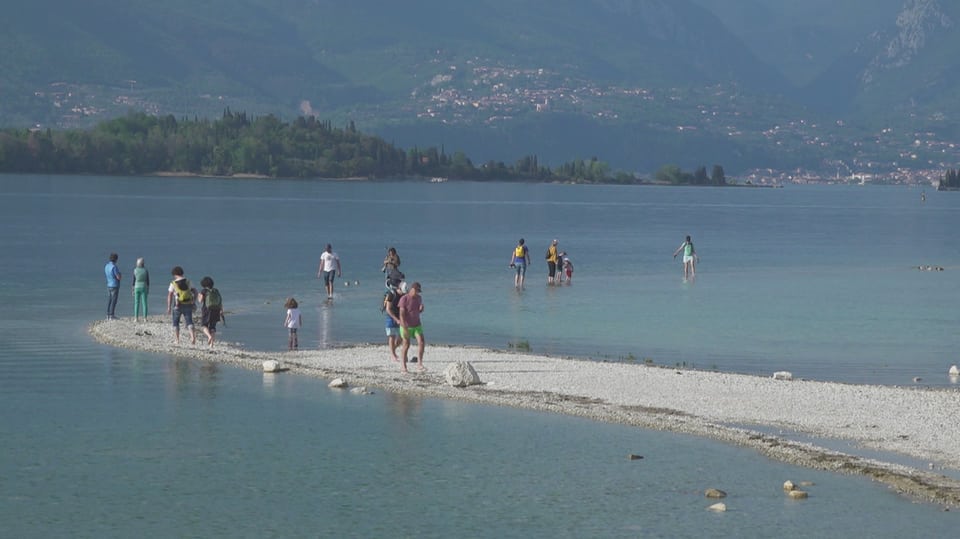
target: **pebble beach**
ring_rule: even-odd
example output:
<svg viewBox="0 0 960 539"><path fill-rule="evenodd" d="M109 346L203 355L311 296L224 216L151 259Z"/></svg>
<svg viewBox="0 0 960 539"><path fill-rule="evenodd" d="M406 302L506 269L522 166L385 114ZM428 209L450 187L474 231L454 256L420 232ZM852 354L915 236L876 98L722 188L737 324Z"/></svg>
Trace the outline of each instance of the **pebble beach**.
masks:
<svg viewBox="0 0 960 539"><path fill-rule="evenodd" d="M913 499L950 506L960 506L960 481L943 470L960 470L960 429L955 428L955 412L960 395L955 388L871 386L731 374L624 362L607 362L453 346L427 344L423 371L413 362L407 375L390 359L386 344L366 344L332 349L271 352L248 350L240 343L219 341L210 349L200 331L194 346L185 331L177 345L166 316L135 323L131 318L96 321L88 329L96 341L112 346L262 370L264 361L277 360L284 371L263 376L307 375L327 379L341 378L351 387L531 409L650 429L686 433L754 449L766 457L806 467L870 477ZM463 361L471 363L482 383L462 388L448 385L443 374L448 366ZM843 452L827 448L840 442L856 449Z"/></svg>

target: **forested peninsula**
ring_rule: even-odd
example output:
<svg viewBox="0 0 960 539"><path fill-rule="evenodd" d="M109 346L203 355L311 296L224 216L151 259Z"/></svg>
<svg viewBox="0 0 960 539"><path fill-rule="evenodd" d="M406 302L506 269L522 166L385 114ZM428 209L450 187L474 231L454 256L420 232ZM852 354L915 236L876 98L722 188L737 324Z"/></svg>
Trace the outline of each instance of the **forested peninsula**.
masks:
<svg viewBox="0 0 960 539"><path fill-rule="evenodd" d="M431 178L477 180L639 184L649 182L627 172L611 173L609 165L595 158L573 160L553 168L540 164L536 155L527 155L511 164L491 160L477 166L461 150L449 155L443 147L401 149L381 138L360 133L351 122L342 128L312 116L284 122L271 115L254 117L226 110L219 119L177 119L171 115L162 116L134 113L106 121L89 130L13 129L0 130L0 173L135 175L167 174L217 176L242 176L345 179ZM657 173L657 183L724 184L722 170L711 179L702 174L684 174L677 167L669 166Z"/></svg>

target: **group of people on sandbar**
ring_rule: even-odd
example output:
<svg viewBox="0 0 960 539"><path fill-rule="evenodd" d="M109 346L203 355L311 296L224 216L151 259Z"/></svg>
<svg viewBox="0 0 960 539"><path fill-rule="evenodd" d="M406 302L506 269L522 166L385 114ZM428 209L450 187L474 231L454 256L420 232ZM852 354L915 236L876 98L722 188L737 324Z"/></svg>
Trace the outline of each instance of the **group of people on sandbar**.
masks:
<svg viewBox="0 0 960 539"><path fill-rule="evenodd" d="M190 334L191 344L196 344L196 334L193 319L194 312L199 305L201 314L201 326L209 347L214 346L217 324L221 321L225 321L222 298L211 277L205 275L200 282L201 288L199 292L184 275L183 267L176 266L171 269L172 279L167 288L167 314L172 316L175 342L179 344L181 319ZM143 257L137 259L133 272L132 289L134 304L134 322L146 321L148 314L148 300L150 285L150 277ZM116 319L115 313L122 274L117 265L118 257L117 253L111 253L104 269L108 293L107 308L107 320Z"/></svg>
<svg viewBox="0 0 960 539"><path fill-rule="evenodd" d="M567 284L571 284L574 267L572 261L567 253L558 249L558 239L553 239L546 252L545 257L548 266L547 285L561 284L566 280ZM509 267L515 270L515 288L520 289L524 288L525 275L527 267L531 265L531 257L524 238L520 238L511 255Z"/></svg>
<svg viewBox="0 0 960 539"><path fill-rule="evenodd" d="M386 274L385 286L386 290L383 300L382 309L385 315L385 329L389 351L392 360L400 363L401 372L408 373L407 362L416 362L420 371L425 371L423 360L425 348L425 340L421 318L424 307L422 295L422 285L418 282L407 285L405 276L399 269L401 261L395 247L390 246L380 271ZM407 361L412 339L417 341L417 355ZM398 357L397 350L398 346L401 350Z"/></svg>
<svg viewBox="0 0 960 539"><path fill-rule="evenodd" d="M425 340L421 318L424 308L421 285L418 281L408 285L404 275L399 269L401 261L396 249L390 246L380 269L386 276L382 309L385 315L385 328L390 358L399 363L403 373L408 372L407 363L418 363L419 370L425 370L423 363ZM217 324L225 320L222 297L211 276L201 278L199 293L184 275L183 267L176 266L171 270L172 278L167 290L167 314L172 316L175 342L179 344L181 319L190 334L191 344L197 343L193 317L197 306L201 311L201 326L209 346L214 346ZM559 240L553 239L546 250L545 257L548 266L547 285L572 284L574 268L571 258L558 248ZM134 320L147 320L150 277L142 257L137 259L133 274ZM317 278L322 278L328 299L332 299L335 279L343 275L339 256L333 251L331 243L326 245L320 259ZM114 319L122 275L117 265L118 255L112 252L104 269L108 291L107 308L107 319ZM288 350L299 350L298 331L302 326L302 313L296 298L288 297L283 305L286 310L284 326L288 331ZM531 263L530 253L524 239L520 238L512 253L509 266L515 270L515 288L523 288L527 268ZM673 254L674 259L682 253L684 281L695 278L696 266L699 260L691 238L688 234ZM413 339L417 342L417 355L407 360Z"/></svg>
<svg viewBox="0 0 960 539"><path fill-rule="evenodd" d="M386 274L385 284L386 290L382 303L382 310L385 315L385 328L391 360L400 363L401 372L408 372L407 363L417 363L419 371L425 371L424 362L425 340L421 317L424 307L422 295L422 286L418 281L408 285L404 274L399 270L401 259L395 247L389 247L381 267L381 272ZM328 300L332 299L335 279L342 276L342 268L339 257L333 250L331 244L327 244L321 256L317 277L323 279ZM288 350L298 350L298 331L302 324L302 314L295 298L291 297L285 301L286 314L284 325L288 330ZM414 339L417 343L417 355L410 358L409 351Z"/></svg>

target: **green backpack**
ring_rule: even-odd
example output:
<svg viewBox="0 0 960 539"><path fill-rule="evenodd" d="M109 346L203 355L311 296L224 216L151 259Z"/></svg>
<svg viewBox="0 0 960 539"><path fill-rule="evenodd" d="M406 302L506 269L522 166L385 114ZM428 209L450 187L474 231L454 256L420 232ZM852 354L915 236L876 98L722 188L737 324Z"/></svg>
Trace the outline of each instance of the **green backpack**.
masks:
<svg viewBox="0 0 960 539"><path fill-rule="evenodd" d="M209 309L218 308L222 308L222 298L220 293L217 288L210 288L204 295L204 300L205 306Z"/></svg>

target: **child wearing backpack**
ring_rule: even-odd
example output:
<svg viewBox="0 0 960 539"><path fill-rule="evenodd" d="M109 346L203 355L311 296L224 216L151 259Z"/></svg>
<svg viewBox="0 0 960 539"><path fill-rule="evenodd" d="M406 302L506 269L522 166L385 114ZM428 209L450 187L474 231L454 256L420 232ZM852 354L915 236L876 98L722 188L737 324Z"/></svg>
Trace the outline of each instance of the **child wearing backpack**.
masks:
<svg viewBox="0 0 960 539"><path fill-rule="evenodd" d="M204 276L201 281L202 290L197 298L201 306L201 313L202 319L201 324L203 331L207 338L207 343L209 347L213 346L215 340L216 328L217 323L221 320L223 311L222 298L218 289L214 288L214 281L210 276Z"/></svg>
<svg viewBox="0 0 960 539"><path fill-rule="evenodd" d="M196 289L192 287L189 280L184 277L184 270L179 266L175 266L171 272L174 278L168 287L167 306L167 314L172 312L175 342L179 345L180 339L180 318L183 317L185 324L190 332L192 345L196 343L196 336L193 321L193 310L195 306Z"/></svg>

